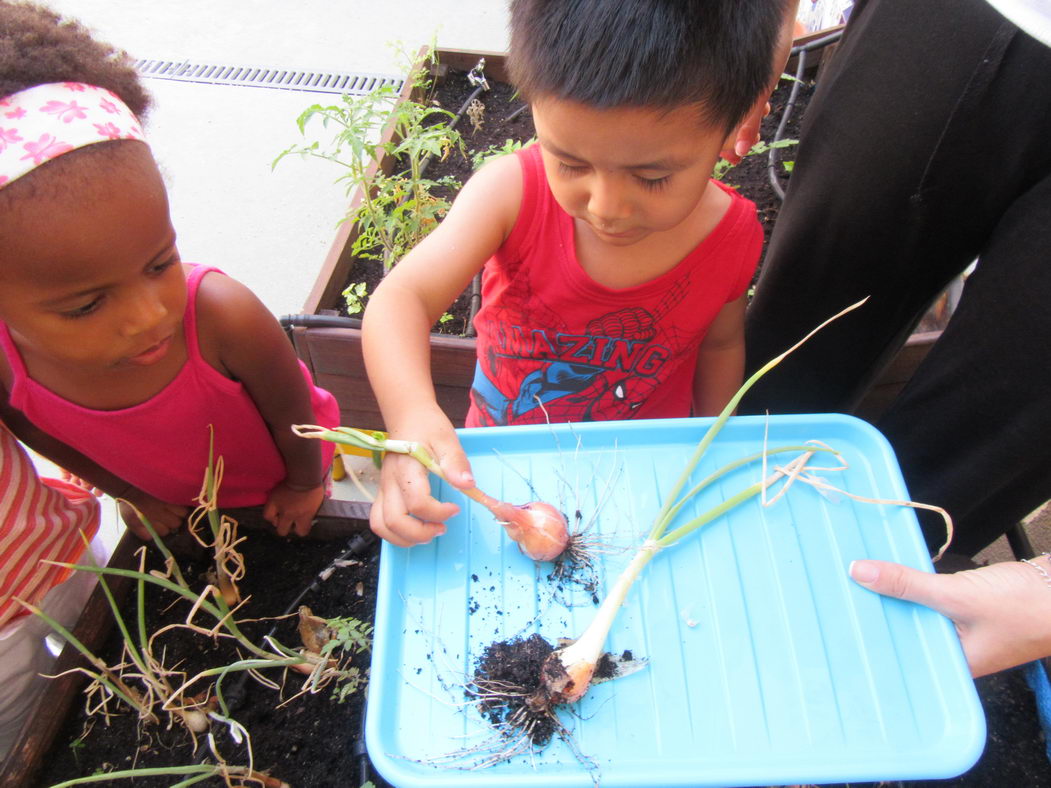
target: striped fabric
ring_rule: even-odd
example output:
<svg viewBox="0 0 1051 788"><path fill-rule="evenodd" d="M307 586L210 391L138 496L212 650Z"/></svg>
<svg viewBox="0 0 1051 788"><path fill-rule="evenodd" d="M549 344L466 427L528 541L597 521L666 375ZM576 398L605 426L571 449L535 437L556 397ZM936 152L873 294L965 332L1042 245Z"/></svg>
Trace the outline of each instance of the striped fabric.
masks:
<svg viewBox="0 0 1051 788"><path fill-rule="evenodd" d="M89 540L94 537L99 525L99 503L91 494L76 486L59 480L39 478L32 462L22 447L6 428L0 425L0 628L26 611L12 598L17 597L37 604L50 589L67 578L70 571L41 562L47 559L74 563L85 550L80 532Z"/></svg>

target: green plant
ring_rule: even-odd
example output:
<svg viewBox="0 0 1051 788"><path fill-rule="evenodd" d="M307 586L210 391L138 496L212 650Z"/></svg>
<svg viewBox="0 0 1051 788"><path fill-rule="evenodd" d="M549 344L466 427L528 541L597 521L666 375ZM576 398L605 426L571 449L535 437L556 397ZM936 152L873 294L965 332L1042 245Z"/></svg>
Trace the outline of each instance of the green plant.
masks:
<svg viewBox="0 0 1051 788"><path fill-rule="evenodd" d="M322 646L321 655L329 655L338 650L346 655L371 651L373 626L352 617L339 617L326 620L326 625L332 634L330 640ZM367 672L363 673L353 666L343 668L341 677L337 680L333 695L337 702L342 702L349 696L366 684L368 679Z"/></svg>
<svg viewBox="0 0 1051 788"><path fill-rule="evenodd" d="M335 129L334 137L324 146L318 141L294 145L277 155L273 167L289 154L326 159L345 168L345 173L336 180L345 184L348 195L359 189L361 203L347 218L358 224L359 234L352 248L353 255L382 261L386 272L437 225L451 204L434 192L439 187L455 190L461 185L454 178L427 179L424 174L427 161L435 157L442 159L456 153L466 155L461 135L448 124L453 114L426 101L401 100L392 86L383 84L362 97L342 96L339 104L309 106L296 120L301 134L306 135L308 122L318 118L325 129ZM430 72L436 65L433 54L412 70L415 92L426 96L431 86ZM379 164L386 155L396 160L395 171L385 174ZM394 135L385 143L381 133L389 128Z"/></svg>
<svg viewBox="0 0 1051 788"><path fill-rule="evenodd" d="M348 315L354 315L362 312L364 307L367 296L367 283L363 281L351 284L342 291L342 295L346 306Z"/></svg>
<svg viewBox="0 0 1051 788"><path fill-rule="evenodd" d="M502 145L498 146L494 144L482 151L475 151L471 156L472 170L479 170L483 165L492 160L515 152L535 141L535 137L524 141L511 139L507 139Z"/></svg>
<svg viewBox="0 0 1051 788"><path fill-rule="evenodd" d="M798 140L792 139L783 139L769 144L761 141L755 144L745 156L759 155L767 153L772 149L780 149L798 145ZM714 168L712 177L717 180L722 181L733 167L736 165L724 159L720 159L716 164Z"/></svg>

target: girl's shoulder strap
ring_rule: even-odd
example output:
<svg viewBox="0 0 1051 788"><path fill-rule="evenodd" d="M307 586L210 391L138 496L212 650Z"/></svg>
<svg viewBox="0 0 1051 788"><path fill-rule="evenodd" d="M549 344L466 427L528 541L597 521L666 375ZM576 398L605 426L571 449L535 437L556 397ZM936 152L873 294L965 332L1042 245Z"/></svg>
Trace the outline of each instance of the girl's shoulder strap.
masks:
<svg viewBox="0 0 1051 788"><path fill-rule="evenodd" d="M186 275L187 298L184 316L184 332L188 356L199 359L200 353L197 326L197 317L196 308L197 294L203 277L210 272L214 272L225 275L220 269L214 267L189 263L190 268Z"/></svg>
<svg viewBox="0 0 1051 788"><path fill-rule="evenodd" d="M6 323L0 321L0 349L9 368L11 377L9 396L13 396L16 390L21 390L21 386L26 377L27 373L23 359L14 342Z"/></svg>

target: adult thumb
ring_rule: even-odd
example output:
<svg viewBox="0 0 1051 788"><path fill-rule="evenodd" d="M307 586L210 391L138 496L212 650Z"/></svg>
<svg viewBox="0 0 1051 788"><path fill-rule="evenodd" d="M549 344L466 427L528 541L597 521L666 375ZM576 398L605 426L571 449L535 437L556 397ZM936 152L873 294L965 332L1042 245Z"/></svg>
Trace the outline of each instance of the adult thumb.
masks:
<svg viewBox="0 0 1051 788"><path fill-rule="evenodd" d="M868 559L854 561L850 564L849 573L853 580L864 587L883 595L923 604L940 612L941 585L948 577L921 571L895 563Z"/></svg>

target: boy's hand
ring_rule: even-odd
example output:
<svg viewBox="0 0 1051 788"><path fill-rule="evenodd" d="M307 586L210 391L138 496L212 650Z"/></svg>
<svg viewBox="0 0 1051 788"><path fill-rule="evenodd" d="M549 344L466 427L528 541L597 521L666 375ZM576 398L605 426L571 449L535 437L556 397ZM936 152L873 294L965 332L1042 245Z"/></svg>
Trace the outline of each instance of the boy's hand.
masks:
<svg viewBox="0 0 1051 788"><path fill-rule="evenodd" d="M146 518L158 536L166 536L182 527L190 511L189 507L170 504L159 500L138 489L124 494L118 506L123 521L137 537L145 541L151 541L152 537L140 518L139 514Z"/></svg>
<svg viewBox="0 0 1051 788"><path fill-rule="evenodd" d="M379 493L371 508L369 525L376 535L401 547L430 542L434 537L445 533L444 521L458 513L460 508L451 502L440 502L431 496L429 474L418 461L408 456L389 454L385 457L381 474ZM457 488L466 489L475 485L469 464L450 423L436 437L425 443L450 483Z"/></svg>
<svg viewBox="0 0 1051 788"><path fill-rule="evenodd" d="M312 526L313 520L324 499L324 483L305 490L293 489L283 482L271 490L263 510L263 517L276 528L278 535L283 537L292 532L299 536L307 536Z"/></svg>

